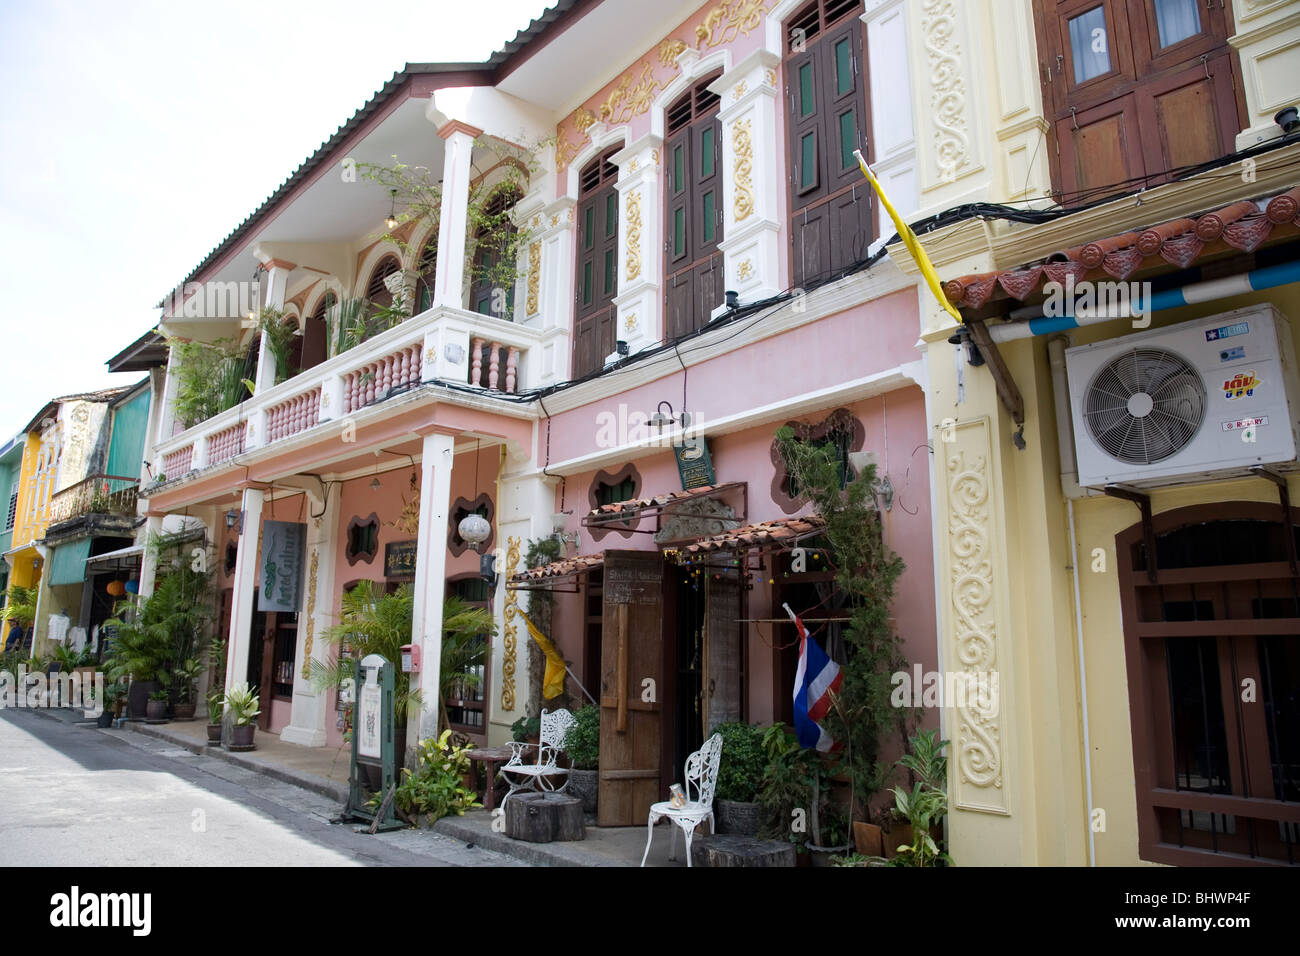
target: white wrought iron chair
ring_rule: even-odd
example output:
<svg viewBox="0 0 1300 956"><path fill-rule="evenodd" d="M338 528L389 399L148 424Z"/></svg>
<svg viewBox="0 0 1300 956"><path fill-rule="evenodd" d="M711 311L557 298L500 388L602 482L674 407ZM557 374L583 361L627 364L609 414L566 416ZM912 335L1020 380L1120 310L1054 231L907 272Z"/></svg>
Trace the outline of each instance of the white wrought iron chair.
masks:
<svg viewBox="0 0 1300 956"><path fill-rule="evenodd" d="M565 708L549 712L543 709L540 716L540 729L537 759L535 763L524 762L530 744L522 741L508 741L512 751L511 759L500 768L509 786L509 791L500 803L503 810L509 798L519 791L562 792L567 788L569 774L567 769L557 766L557 759L562 750L568 732L575 722L573 715ZM553 778L564 776L563 783L556 787Z"/></svg>
<svg viewBox="0 0 1300 956"><path fill-rule="evenodd" d="M714 813L712 805L719 771L723 740L720 734L715 733L695 752L688 756L685 767L685 782L686 804L680 808L674 807L670 800L653 804L649 813L647 842L641 866L645 865L653 836L655 823L666 816L671 824L680 829L684 836L687 867L691 867L691 846L696 827L707 818L711 834L715 828ZM670 859L675 860L676 830L671 836Z"/></svg>

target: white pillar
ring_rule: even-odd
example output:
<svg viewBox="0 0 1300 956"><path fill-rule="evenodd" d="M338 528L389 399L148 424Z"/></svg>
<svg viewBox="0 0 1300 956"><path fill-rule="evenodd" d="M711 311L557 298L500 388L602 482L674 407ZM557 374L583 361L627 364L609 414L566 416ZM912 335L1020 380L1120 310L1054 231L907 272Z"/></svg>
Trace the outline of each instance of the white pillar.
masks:
<svg viewBox="0 0 1300 956"><path fill-rule="evenodd" d="M414 642L420 644L422 657L419 685L425 701L418 722L418 735L414 738L408 733L408 747L427 737L436 736L438 723L438 695L442 633L442 609L446 568L446 530L448 518L451 474L454 461L454 438L451 434L433 433L424 435L421 466L422 474L419 529L414 588Z"/></svg>
<svg viewBox="0 0 1300 956"><path fill-rule="evenodd" d="M262 510L265 494L260 488L247 487L243 489L242 506L242 527L239 535L231 610L225 686L227 690L246 681L256 583L256 567Z"/></svg>
<svg viewBox="0 0 1300 956"><path fill-rule="evenodd" d="M267 274L265 294L261 306L266 309L283 310L289 272L295 267L291 264L271 259L263 264ZM258 367L254 384L254 393L259 393L275 385L275 367L274 360L269 348L268 337L264 331L260 335Z"/></svg>
<svg viewBox="0 0 1300 956"><path fill-rule="evenodd" d="M481 130L453 120L440 128L437 134L445 140L444 161L435 284L432 306L462 307L463 301L467 232L467 207L471 174L471 155L475 138L482 134Z"/></svg>
<svg viewBox="0 0 1300 956"><path fill-rule="evenodd" d="M709 88L722 97L720 159L723 176L723 237L718 246L725 256L725 289L737 292L742 303L760 300L775 294L786 285L780 274L784 256L779 239L781 220L777 199L784 188L779 176L780 151L766 147L778 141L776 122L778 57L761 47L718 78Z"/></svg>
<svg viewBox="0 0 1300 956"><path fill-rule="evenodd" d="M146 531L143 543L144 550L141 557L141 566L138 595L142 601L153 594L156 580L157 562L156 541L162 532L163 516L150 514L147 518L146 525Z"/></svg>
<svg viewBox="0 0 1300 956"><path fill-rule="evenodd" d="M663 139L652 133L648 133L613 156L612 161L620 170L616 186L619 196L619 248L616 266L618 294L613 298L618 314L615 339L626 341L632 354L662 342L662 296L660 283L663 256L660 229L662 202L659 189L659 166Z"/></svg>
<svg viewBox="0 0 1300 956"><path fill-rule="evenodd" d="M327 494L326 503L308 495L308 504L312 511L307 527L305 588L297 633L296 665L290 722L281 732L281 740L305 746L324 746L327 738L326 724L328 695L316 689L310 679L310 661L327 662L330 656L330 644L324 634L333 621L334 573L339 494ZM323 511L321 517L313 516Z"/></svg>

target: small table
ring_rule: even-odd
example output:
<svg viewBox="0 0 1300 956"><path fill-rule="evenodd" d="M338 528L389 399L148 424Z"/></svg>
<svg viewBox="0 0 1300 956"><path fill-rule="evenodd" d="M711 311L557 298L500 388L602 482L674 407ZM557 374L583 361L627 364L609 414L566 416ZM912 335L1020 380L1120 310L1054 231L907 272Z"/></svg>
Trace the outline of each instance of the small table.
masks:
<svg viewBox="0 0 1300 956"><path fill-rule="evenodd" d="M483 788L485 808L490 812L496 808L496 781L499 771L499 766L509 761L512 755L511 748L505 746L493 748L480 748L469 751L468 755L477 773L479 771L478 764L485 765L487 774L487 782Z"/></svg>

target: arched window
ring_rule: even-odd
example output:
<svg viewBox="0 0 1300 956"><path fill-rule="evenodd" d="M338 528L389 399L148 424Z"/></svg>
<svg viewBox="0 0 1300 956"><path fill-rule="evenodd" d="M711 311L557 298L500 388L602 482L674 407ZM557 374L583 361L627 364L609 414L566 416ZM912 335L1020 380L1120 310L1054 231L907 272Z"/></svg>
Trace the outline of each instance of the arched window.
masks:
<svg viewBox="0 0 1300 956"><path fill-rule="evenodd" d="M573 378L579 378L602 367L605 357L614 351L616 340L614 297L617 291L618 195L615 185L619 170L610 159L622 147L614 146L581 169L578 211L577 304L575 316Z"/></svg>
<svg viewBox="0 0 1300 956"><path fill-rule="evenodd" d="M874 235L870 193L852 152L859 148L867 156L867 85L863 46L862 0L815 0L787 20L785 68L787 129L789 147L793 274L795 286L863 260Z"/></svg>
<svg viewBox="0 0 1300 956"><path fill-rule="evenodd" d="M327 313L335 300L332 292L327 291L320 298L312 315L304 320L301 339L302 345L301 366L304 370L314 367L328 358L328 330Z"/></svg>
<svg viewBox="0 0 1300 956"><path fill-rule="evenodd" d="M722 238L722 182L719 149L722 128L718 117L720 98L706 88L719 74L712 75L678 98L667 110L665 157L666 236L665 253L665 338L671 340L706 325L714 308L723 303L723 259L717 248Z"/></svg>
<svg viewBox="0 0 1300 956"><path fill-rule="evenodd" d="M396 255L387 255L380 260L373 269L367 286L366 297L373 307L385 308L393 304L393 294L385 287L385 280L392 275L400 270L400 263Z"/></svg>
<svg viewBox="0 0 1300 956"><path fill-rule="evenodd" d="M436 276L437 245L438 237L436 229L427 242L417 264L418 277L416 286L414 315L431 309L433 300L433 292Z"/></svg>
<svg viewBox="0 0 1300 956"><path fill-rule="evenodd" d="M303 370L302 359L305 344L301 326L297 317L292 315L287 315L282 319L285 326L296 331L290 341L289 352L287 359L287 376L291 377L298 374Z"/></svg>
<svg viewBox="0 0 1300 956"><path fill-rule="evenodd" d="M509 319L513 313L513 305L516 264L513 260L511 239L517 230L508 215L521 196L519 188L512 183L506 183L497 188L483 207L483 222L475 236L469 308L478 313Z"/></svg>

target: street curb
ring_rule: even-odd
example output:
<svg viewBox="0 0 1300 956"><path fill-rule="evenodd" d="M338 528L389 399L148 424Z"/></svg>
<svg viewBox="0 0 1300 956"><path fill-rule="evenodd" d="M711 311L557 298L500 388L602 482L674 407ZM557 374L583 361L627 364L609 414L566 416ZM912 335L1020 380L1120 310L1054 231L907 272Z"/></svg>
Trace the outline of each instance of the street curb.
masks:
<svg viewBox="0 0 1300 956"><path fill-rule="evenodd" d="M127 727L135 732L168 742L198 755L217 758L234 765L260 773L284 783L291 784L345 804L347 800L347 789L340 784L314 775L283 769L262 759L228 751L223 748L196 743L187 737L165 731L159 726L153 726L140 723L128 723Z"/></svg>
<svg viewBox="0 0 1300 956"><path fill-rule="evenodd" d="M467 823L461 817L449 816L440 819L433 824L431 829L448 837L538 866L584 867L621 866L615 861L593 861L590 855L561 844L537 844L511 839L504 834L490 830L486 832Z"/></svg>

